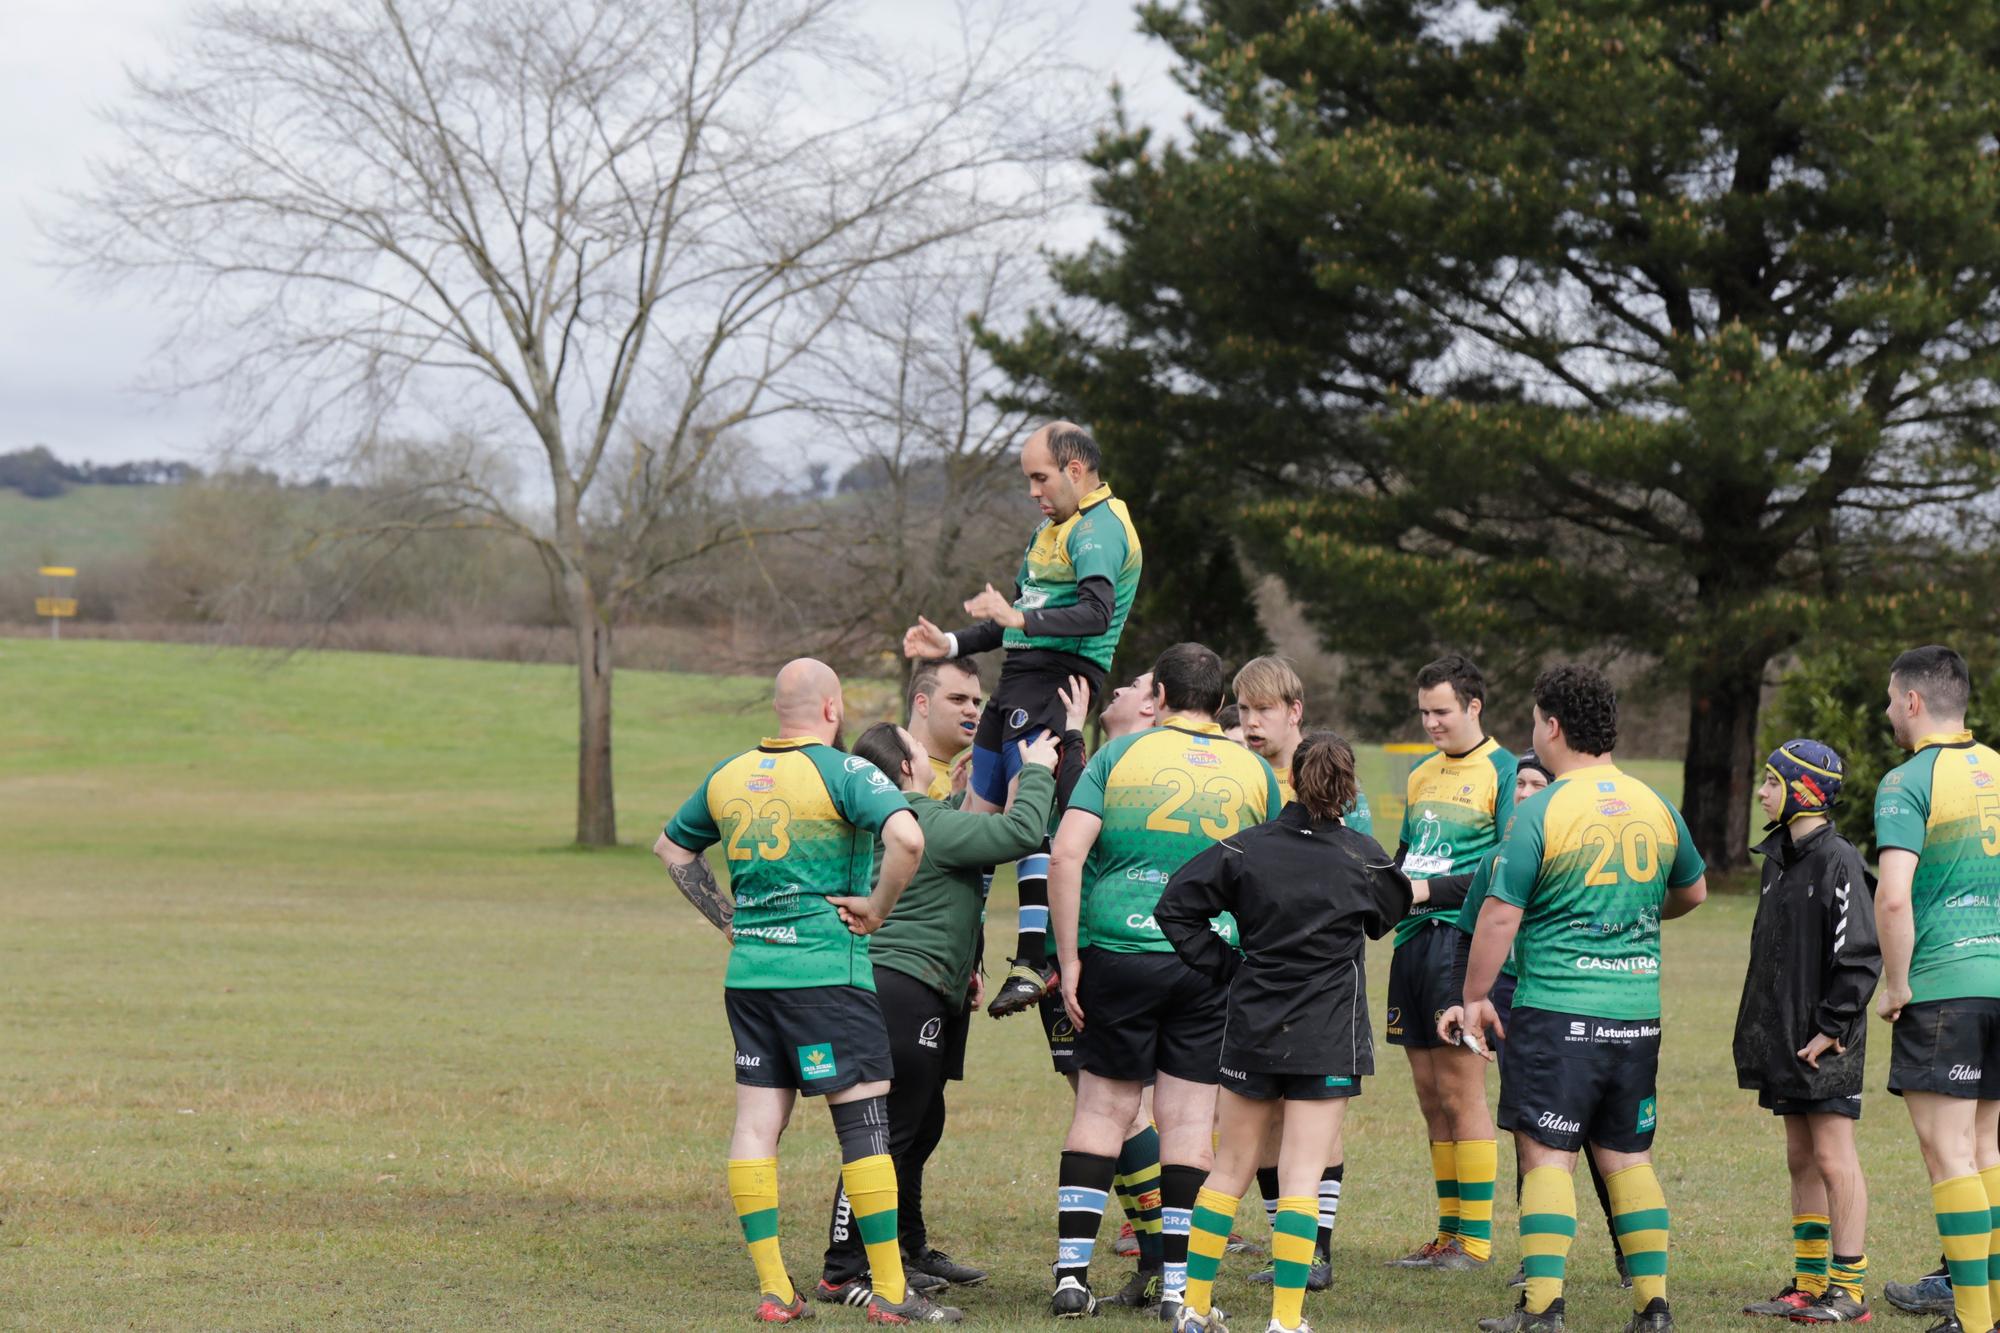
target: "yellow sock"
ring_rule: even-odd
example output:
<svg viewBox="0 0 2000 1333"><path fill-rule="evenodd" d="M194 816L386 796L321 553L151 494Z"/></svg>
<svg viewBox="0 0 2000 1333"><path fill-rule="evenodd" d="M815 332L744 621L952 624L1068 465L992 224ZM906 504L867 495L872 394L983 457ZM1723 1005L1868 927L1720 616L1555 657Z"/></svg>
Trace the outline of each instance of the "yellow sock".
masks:
<svg viewBox="0 0 2000 1333"><path fill-rule="evenodd" d="M797 1297L781 1257L778 1233L777 1159L728 1160L727 1169L729 1189L759 1281L761 1292L772 1294L788 1304Z"/></svg>
<svg viewBox="0 0 2000 1333"><path fill-rule="evenodd" d="M843 1184L870 1264L872 1288L888 1302L900 1305L907 1297L898 1236L898 1192L893 1160L884 1153L845 1162L842 1168Z"/></svg>
<svg viewBox="0 0 2000 1333"><path fill-rule="evenodd" d="M1188 1311L1205 1316L1211 1312L1213 1287L1240 1200L1203 1186L1198 1192L1191 1215L1188 1244L1187 1279L1183 1300Z"/></svg>
<svg viewBox="0 0 2000 1333"><path fill-rule="evenodd" d="M1795 1214L1792 1219L1794 1243L1794 1264L1793 1285L1801 1291L1816 1296L1823 1294L1829 1285L1830 1221L1826 1215Z"/></svg>
<svg viewBox="0 0 2000 1333"><path fill-rule="evenodd" d="M1612 1224L1633 1282L1633 1309L1643 1312L1653 1299L1665 1297L1668 1254L1669 1214L1654 1168L1646 1162L1610 1174L1605 1178L1612 1211Z"/></svg>
<svg viewBox="0 0 2000 1333"><path fill-rule="evenodd" d="M1497 1172L1497 1143L1492 1139L1458 1141L1454 1144L1459 1212L1457 1242L1471 1258L1482 1260L1491 1259L1493 1199Z"/></svg>
<svg viewBox="0 0 2000 1333"><path fill-rule="evenodd" d="M1456 1160L1456 1145L1449 1141L1430 1141L1430 1149L1435 1187L1439 1202L1439 1220L1437 1242L1441 1244L1453 1241L1457 1237L1460 1215L1460 1202L1457 1189L1458 1171Z"/></svg>
<svg viewBox="0 0 2000 1333"><path fill-rule="evenodd" d="M2000 1311L2000 1167L1992 1167L1981 1171L1981 1178L1988 1197L1990 1223L1989 1240L1988 1293L1989 1311ZM1995 1314L1994 1318L2000 1321L2000 1314Z"/></svg>
<svg viewBox="0 0 2000 1333"><path fill-rule="evenodd" d="M1273 1285L1272 1319L1283 1329L1296 1329L1302 1320L1303 1304L1317 1237L1317 1197L1289 1196L1280 1198L1272 1235Z"/></svg>
<svg viewBox="0 0 2000 1333"><path fill-rule="evenodd" d="M1545 1166L1532 1169L1523 1177L1520 1207L1521 1249L1526 1281L1525 1306L1530 1313L1543 1314L1563 1293L1567 1256L1576 1232L1574 1184L1569 1173L1559 1167Z"/></svg>
<svg viewBox="0 0 2000 1333"><path fill-rule="evenodd" d="M1933 1185L1933 1207L1951 1281L1954 1310L1963 1330L1991 1329L1993 1325L1987 1287L1991 1237L1991 1211L1984 1184L1980 1176L1968 1175Z"/></svg>
<svg viewBox="0 0 2000 1333"><path fill-rule="evenodd" d="M1850 1262L1836 1255L1832 1261L1829 1272L1829 1286L1844 1290L1858 1303L1865 1303L1865 1287L1867 1260L1865 1255L1849 1256Z"/></svg>

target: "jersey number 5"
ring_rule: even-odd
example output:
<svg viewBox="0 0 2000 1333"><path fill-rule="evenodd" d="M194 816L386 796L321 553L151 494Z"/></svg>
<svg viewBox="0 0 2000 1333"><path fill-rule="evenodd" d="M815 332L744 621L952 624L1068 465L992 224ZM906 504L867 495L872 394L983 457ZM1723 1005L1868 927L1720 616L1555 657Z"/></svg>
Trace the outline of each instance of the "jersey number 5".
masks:
<svg viewBox="0 0 2000 1333"><path fill-rule="evenodd" d="M1657 851L1653 833L1644 823L1626 823L1616 834L1608 825L1594 825L1584 831L1583 840L1586 849L1595 849L1595 855L1585 877L1587 887L1606 887L1618 884L1622 878L1627 882L1643 884L1652 881L1657 871ZM1608 870L1614 852L1621 855L1623 875Z"/></svg>
<svg viewBox="0 0 2000 1333"><path fill-rule="evenodd" d="M1198 788L1192 775L1173 769L1163 769L1154 776L1154 785L1169 788L1173 795L1147 815L1146 826L1150 831L1189 835L1197 821L1204 835L1219 839L1240 831L1246 798L1242 785L1232 778L1218 775L1207 778ZM1200 797L1204 806L1211 799L1219 802L1220 814L1196 813L1190 810Z"/></svg>
<svg viewBox="0 0 2000 1333"><path fill-rule="evenodd" d="M790 849L789 833L790 809L783 801L771 799L754 808L748 799L738 798L724 803L723 815L736 820L726 844L726 860L747 861L757 857L766 860L782 859Z"/></svg>

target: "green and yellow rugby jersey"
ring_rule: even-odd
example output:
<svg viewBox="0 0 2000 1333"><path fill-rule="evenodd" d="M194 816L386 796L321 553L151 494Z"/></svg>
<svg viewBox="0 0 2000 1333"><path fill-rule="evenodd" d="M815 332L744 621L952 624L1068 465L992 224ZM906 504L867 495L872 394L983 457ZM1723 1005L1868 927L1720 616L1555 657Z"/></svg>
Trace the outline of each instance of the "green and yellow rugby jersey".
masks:
<svg viewBox="0 0 2000 1333"><path fill-rule="evenodd" d="M757 748L719 763L666 827L667 839L695 853L722 843L734 899L734 941L724 985L740 989L787 989L839 985L875 990L867 940L850 932L826 897L871 893L877 834L891 815L909 809L902 793L873 765L811 738L764 739Z"/></svg>
<svg viewBox="0 0 2000 1333"><path fill-rule="evenodd" d="M1077 605L1079 585L1088 578L1103 577L1114 585L1114 608L1110 624L1102 634L1086 638L1029 635L1025 629L1006 628L1002 641L1004 648L1036 648L1078 655L1108 671L1137 590L1142 566L1141 544L1124 502L1115 498L1106 483L1083 497L1078 512L1059 524L1044 519L1026 551L1018 578L1019 591L1013 606L1024 612L1065 608Z"/></svg>
<svg viewBox="0 0 2000 1333"><path fill-rule="evenodd" d="M1518 807L1491 871L1490 895L1524 910L1517 941L1518 987L1514 1005L1597 1018L1637 1020L1659 1018L1660 914L1666 892L1693 884L1706 870L1678 811L1646 784L1606 763L1571 771Z"/></svg>
<svg viewBox="0 0 2000 1333"><path fill-rule="evenodd" d="M1172 947L1154 921L1154 908L1172 873L1213 843L1274 816L1282 805L1276 775L1263 757L1226 739L1216 724L1170 715L1153 728L1113 740L1090 759L1070 798L1069 808L1094 814L1104 822L1083 871L1080 933L1092 946L1119 952L1172 952ZM1217 932L1234 942L1235 922L1226 914L1215 918Z"/></svg>
<svg viewBox="0 0 2000 1333"><path fill-rule="evenodd" d="M1481 861L1471 880L1465 900L1453 921L1457 928L1469 936L1474 934L1480 912L1490 893L1493 867L1498 854L1497 849ZM1518 977L1517 960L1519 949L1518 935L1500 969L1501 976Z"/></svg>
<svg viewBox="0 0 2000 1333"><path fill-rule="evenodd" d="M1412 881L1470 873L1497 845L1511 815L1517 764L1514 755L1489 737L1458 757L1436 751L1410 772L1406 790L1406 806L1399 837L1406 850L1402 869ZM1394 945L1400 947L1428 925L1451 921L1451 914L1426 903L1417 904L1395 930Z"/></svg>
<svg viewBox="0 0 2000 1333"><path fill-rule="evenodd" d="M1372 816L1365 793L1357 785L1355 797L1341 817L1343 824L1356 831L1372 836ZM1281 806L1293 802L1296 798L1296 792L1291 783L1291 772L1289 768L1276 774L1279 786Z"/></svg>
<svg viewBox="0 0 2000 1333"><path fill-rule="evenodd" d="M1912 911L1916 937L1908 976L1914 1002L2000 995L2000 753L1974 740L1968 731L1921 737L1914 756L1885 776L1878 788L1874 815L1878 848L1907 850L1919 856L1912 887Z"/></svg>

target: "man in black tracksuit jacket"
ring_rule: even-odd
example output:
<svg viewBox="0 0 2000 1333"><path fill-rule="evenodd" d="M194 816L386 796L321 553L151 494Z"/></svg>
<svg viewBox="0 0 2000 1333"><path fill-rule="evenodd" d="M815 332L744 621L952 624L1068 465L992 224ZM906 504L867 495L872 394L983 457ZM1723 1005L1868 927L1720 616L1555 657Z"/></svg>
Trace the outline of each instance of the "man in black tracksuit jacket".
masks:
<svg viewBox="0 0 2000 1333"><path fill-rule="evenodd" d="M1775 830L1754 849L1764 857L1762 884L1733 1046L1739 1086L1759 1092L1759 1105L1779 1116L1786 1130L1793 1211L1793 1274L1776 1297L1747 1306L1746 1311L1815 1323L1854 1322L1864 1316L1866 1188L1855 1147L1854 1122L1861 1115L1867 1008L1882 968L1872 901L1873 884L1859 854L1827 818L1840 786L1841 759L1830 748L1809 740L1793 740L1772 753L1759 794Z"/></svg>

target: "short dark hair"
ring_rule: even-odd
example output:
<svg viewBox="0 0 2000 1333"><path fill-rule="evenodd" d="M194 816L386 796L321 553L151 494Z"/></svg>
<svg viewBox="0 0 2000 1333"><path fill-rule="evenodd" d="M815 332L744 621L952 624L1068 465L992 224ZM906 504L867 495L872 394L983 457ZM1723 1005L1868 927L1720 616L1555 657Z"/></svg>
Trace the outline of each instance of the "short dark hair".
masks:
<svg viewBox="0 0 2000 1333"><path fill-rule="evenodd" d="M1891 682L1919 694L1930 712L1944 718L1962 718L1970 701L1971 685L1969 669L1964 657L1950 647L1934 644L1911 649L1900 654L1891 665Z"/></svg>
<svg viewBox="0 0 2000 1333"><path fill-rule="evenodd" d="M970 675L976 680L980 679L978 668L971 656L960 656L955 658L939 659L920 661L912 673L906 692L905 704L906 716L913 711L915 698L920 694L929 695L935 692L942 667L951 667Z"/></svg>
<svg viewBox="0 0 2000 1333"><path fill-rule="evenodd" d="M1306 734L1293 754L1292 783L1298 799L1314 819L1322 821L1340 817L1354 804L1358 790L1354 753L1350 744L1336 732L1320 730Z"/></svg>
<svg viewBox="0 0 2000 1333"><path fill-rule="evenodd" d="M1220 728L1226 731L1241 724L1240 709L1236 703L1230 703L1223 706L1215 716L1215 720Z"/></svg>
<svg viewBox="0 0 2000 1333"><path fill-rule="evenodd" d="M1544 670L1534 682L1533 700L1544 716L1559 720L1568 747L1581 754L1600 755L1612 753L1617 739L1617 702L1615 690L1601 672L1584 664L1564 664Z"/></svg>
<svg viewBox="0 0 2000 1333"><path fill-rule="evenodd" d="M1046 427L1046 445L1057 467L1063 468L1073 461L1081 461L1088 471L1095 473L1101 470L1101 449L1089 432L1071 423L1057 422Z"/></svg>
<svg viewBox="0 0 2000 1333"><path fill-rule="evenodd" d="M913 761L915 755L904 743L898 726L890 722L878 722L862 732L851 748L851 755L873 764L895 786L902 788L901 774L903 767Z"/></svg>
<svg viewBox="0 0 2000 1333"><path fill-rule="evenodd" d="M1188 642L1174 645L1164 650L1151 667L1155 689L1163 691L1166 710L1193 712L1213 716L1221 709L1225 696L1225 675L1221 659L1216 653L1201 644Z"/></svg>
<svg viewBox="0 0 2000 1333"><path fill-rule="evenodd" d="M1483 673L1471 660L1456 653L1446 655L1424 666L1417 674L1416 683L1419 690L1428 689L1444 684L1450 684L1461 707L1469 707L1471 701L1484 701L1486 683Z"/></svg>

